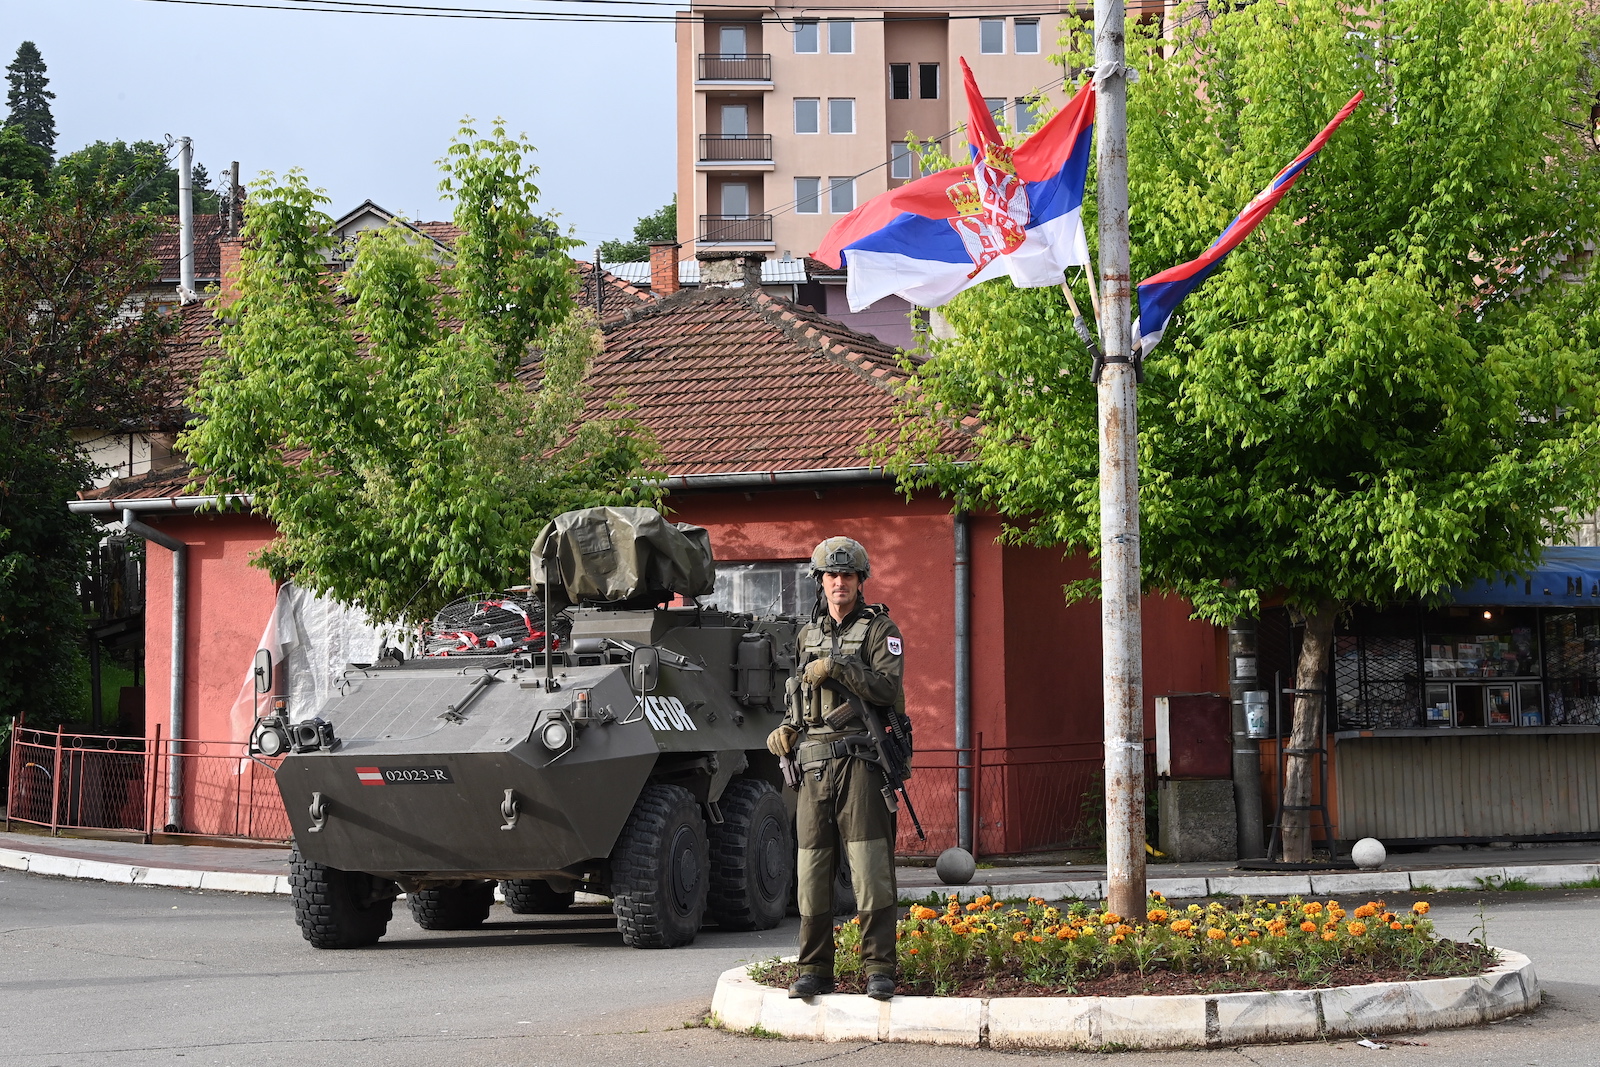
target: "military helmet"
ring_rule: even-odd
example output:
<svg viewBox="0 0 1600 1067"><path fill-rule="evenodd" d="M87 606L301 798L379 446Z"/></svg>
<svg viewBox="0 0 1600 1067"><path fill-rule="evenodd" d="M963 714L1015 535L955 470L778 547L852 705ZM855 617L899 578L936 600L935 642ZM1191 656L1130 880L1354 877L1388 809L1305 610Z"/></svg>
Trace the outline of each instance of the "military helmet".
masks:
<svg viewBox="0 0 1600 1067"><path fill-rule="evenodd" d="M859 542L847 537L835 536L822 541L812 553L809 571L813 579L819 579L822 573L858 573L864 581L870 576L870 566L867 551Z"/></svg>

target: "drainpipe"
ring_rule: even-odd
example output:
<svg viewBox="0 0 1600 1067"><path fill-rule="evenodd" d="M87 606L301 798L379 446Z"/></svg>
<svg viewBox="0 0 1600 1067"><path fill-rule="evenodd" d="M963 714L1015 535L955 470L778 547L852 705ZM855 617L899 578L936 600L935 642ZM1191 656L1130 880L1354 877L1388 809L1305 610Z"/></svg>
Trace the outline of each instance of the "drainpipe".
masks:
<svg viewBox="0 0 1600 1067"><path fill-rule="evenodd" d="M970 550L968 517L965 512L955 512L953 519L954 543L954 716L955 745L958 750L957 836L959 846L974 854L972 810L976 800L970 792L973 776L970 761L972 743L970 696Z"/></svg>
<svg viewBox="0 0 1600 1067"><path fill-rule="evenodd" d="M125 531L170 550L173 555L171 642L168 748L169 763L166 831L175 832L181 828L183 788L181 765L177 757L180 750L180 739L184 737L184 719L186 615L185 610L187 578L186 543L140 521L133 510L124 510L123 521Z"/></svg>
<svg viewBox="0 0 1600 1067"><path fill-rule="evenodd" d="M188 137L183 137L179 139L178 172L178 196L180 239L180 264L179 299L181 304L187 304L199 299L195 287L195 262L192 184L192 140Z"/></svg>

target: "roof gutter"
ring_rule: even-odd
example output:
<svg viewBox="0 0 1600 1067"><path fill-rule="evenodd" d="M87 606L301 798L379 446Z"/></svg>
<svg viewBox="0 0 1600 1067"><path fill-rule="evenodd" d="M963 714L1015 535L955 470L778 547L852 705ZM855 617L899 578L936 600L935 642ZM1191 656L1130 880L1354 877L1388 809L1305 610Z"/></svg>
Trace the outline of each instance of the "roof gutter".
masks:
<svg viewBox="0 0 1600 1067"><path fill-rule="evenodd" d="M781 486L805 487L829 485L892 482L895 476L880 468L861 467L786 471L715 473L668 476L656 483L670 489L745 489Z"/></svg>
<svg viewBox="0 0 1600 1067"><path fill-rule="evenodd" d="M235 504L241 504L248 507L253 503L253 498L247 494L222 496L212 495L122 499L81 500L69 501L67 505L69 511L78 514L111 514L120 515L125 512L157 512L178 513Z"/></svg>

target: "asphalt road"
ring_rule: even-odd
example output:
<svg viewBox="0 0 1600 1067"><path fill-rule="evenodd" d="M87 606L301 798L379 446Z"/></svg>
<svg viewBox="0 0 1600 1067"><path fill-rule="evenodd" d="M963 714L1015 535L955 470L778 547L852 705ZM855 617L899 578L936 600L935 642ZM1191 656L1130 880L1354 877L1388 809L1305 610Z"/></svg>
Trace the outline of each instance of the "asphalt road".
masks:
<svg viewBox="0 0 1600 1067"><path fill-rule="evenodd" d="M119 886L0 872L0 1064L11 1067L274 1065L359 1067L575 1065L733 1065L755 1067L846 1061L852 1066L996 1064L1047 1056L919 1046L830 1045L764 1040L700 1027L717 973L738 962L792 950L794 922L762 934L703 933L692 947L647 953L622 947L608 913L592 911L532 922L497 906L487 928L467 934L422 932L400 906L388 937L375 949L344 952L314 951L299 938L287 899ZM1588 891L1486 895L1490 941L1531 954L1546 988L1546 1005L1535 1015L1484 1027L1407 1036L1383 1052L1360 1048L1347 1041L1190 1052L1115 1054L1117 1067L1254 1064L1263 1067L1357 1063L1406 1065L1584 1067L1600 1064L1600 940L1594 923L1600 894ZM1440 929L1464 938L1476 923L1475 896L1445 894L1434 898ZM1047 1057L1075 1063L1109 1059L1100 1054L1059 1054Z"/></svg>

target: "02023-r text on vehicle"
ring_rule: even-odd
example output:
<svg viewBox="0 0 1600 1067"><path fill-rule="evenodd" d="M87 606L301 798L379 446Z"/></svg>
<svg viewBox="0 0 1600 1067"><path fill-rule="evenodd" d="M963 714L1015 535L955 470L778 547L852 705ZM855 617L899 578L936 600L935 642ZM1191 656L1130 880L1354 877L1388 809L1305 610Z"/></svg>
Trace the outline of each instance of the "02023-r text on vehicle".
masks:
<svg viewBox="0 0 1600 1067"><path fill-rule="evenodd" d="M706 530L667 522L653 509L617 507L568 512L547 525L532 549L533 589L457 602L423 638L434 653L406 659L389 652L376 664L348 669L345 689L310 717L263 716L251 734L254 753L283 756L275 776L295 833L291 880L296 918L306 939L317 948L358 948L382 938L401 892L424 929L468 929L486 921L499 881L510 909L522 914L562 911L579 890L611 897L623 942L638 947L673 947L691 942L704 921L739 930L771 928L782 919L790 899L794 859L792 807L764 738L780 719L797 621L667 605L680 596L689 603L713 590L714 566Z"/></svg>

